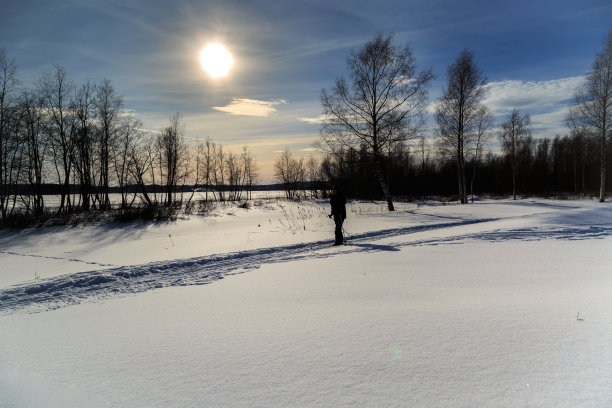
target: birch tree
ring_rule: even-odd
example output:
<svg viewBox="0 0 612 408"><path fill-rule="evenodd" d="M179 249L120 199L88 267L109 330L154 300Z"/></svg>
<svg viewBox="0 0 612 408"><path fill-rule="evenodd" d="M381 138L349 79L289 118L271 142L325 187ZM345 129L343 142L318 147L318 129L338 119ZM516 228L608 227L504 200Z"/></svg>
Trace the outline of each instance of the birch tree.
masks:
<svg viewBox="0 0 612 408"><path fill-rule="evenodd" d="M15 183L15 155L18 144L16 143L15 124L17 120L17 111L15 107L19 82L16 77L17 67L14 59L8 59L4 50L0 47L0 205L2 218L6 218L9 199Z"/></svg>
<svg viewBox="0 0 612 408"><path fill-rule="evenodd" d="M158 137L157 141L160 157L160 168L164 184L166 197L165 206L171 206L174 201L174 194L177 188L179 177L179 171L186 154L186 148L184 140L185 130L185 126L178 112L170 118L170 125L164 129Z"/></svg>
<svg viewBox="0 0 612 408"><path fill-rule="evenodd" d="M480 162L484 148L489 142L489 132L492 125L492 117L487 107L482 105L480 110L477 115L477 124L475 127L474 132L471 138L471 145L469 151L469 156L471 157L472 167L472 175L470 179L470 192L472 203L474 202L474 185L477 173L478 165Z"/></svg>
<svg viewBox="0 0 612 408"><path fill-rule="evenodd" d="M299 188L300 184L305 182L306 177L303 158L294 158L293 155L289 149L285 149L274 163L274 173L275 177L283 186L287 199L299 199Z"/></svg>
<svg viewBox="0 0 612 408"><path fill-rule="evenodd" d="M95 85L88 81L78 90L72 102L71 109L76 116L76 124L74 158L74 163L75 171L79 180L81 199L81 208L86 211L90 210L91 197L95 180L94 170L95 156L95 127L94 123L96 112L94 103L95 89Z"/></svg>
<svg viewBox="0 0 612 408"><path fill-rule="evenodd" d="M244 145L242 151L240 158L242 165L242 169L244 176L244 185L246 192L246 198L251 200L252 196L252 189L258 178L258 166L254 156L251 152L246 145Z"/></svg>
<svg viewBox="0 0 612 408"><path fill-rule="evenodd" d="M574 130L595 136L599 139L600 151L600 176L599 201L604 203L606 192L606 161L608 140L612 135L612 30L610 30L603 44L602 50L596 56L592 69L588 72L584 81L575 91L573 102L570 107L567 121L569 126Z"/></svg>
<svg viewBox="0 0 612 408"><path fill-rule="evenodd" d="M518 109L515 108L508 116L506 120L501 125L502 130L500 136L502 144L502 149L506 155L510 158L512 177L512 190L513 200L517 200L517 187L518 159L519 153L525 144L529 140L530 132L529 126L530 124L530 118L528 114L521 115Z"/></svg>
<svg viewBox="0 0 612 408"><path fill-rule="evenodd" d="M111 146L111 152L113 168L118 185L121 197L121 208L124 209L129 207L132 203L128 203L128 186L132 180L138 184L138 179L133 177L133 173L130 169L130 165L134 164L131 160L131 152L138 148L137 144L142 143L143 135L142 129L143 125L141 120L131 115L127 115L121 118L118 128L116 140Z"/></svg>
<svg viewBox="0 0 612 408"><path fill-rule="evenodd" d="M122 99L118 96L113 87L110 80L105 79L98 88L95 103L98 111L99 131L98 151L100 168L99 173L99 184L101 188L101 195L100 200L102 209L109 209L111 204L109 196L110 186L110 165L112 144L114 143L119 123L118 120L121 110L123 104Z"/></svg>
<svg viewBox="0 0 612 408"><path fill-rule="evenodd" d="M72 207L70 196L70 178L72 173L75 143L74 135L76 128L73 113L70 108L73 94L75 87L64 68L58 65L52 73L45 73L37 83L37 89L43 100L48 119L46 129L49 139L54 167L61 190L59 213L65 210L71 211Z"/></svg>
<svg viewBox="0 0 612 408"><path fill-rule="evenodd" d="M391 150L391 146L416 136L424 122L422 114L427 95L427 88L433 76L430 70L417 72L415 57L410 46L400 47L393 42L393 35L378 34L357 51L351 51L347 59L348 82L344 77L338 78L330 90L323 89L321 95L324 118L321 130L322 142L318 144L329 152L336 152L344 148L355 149L365 146L372 157L377 180L387 202L389 211L393 211L394 207L386 172L387 152Z"/></svg>
<svg viewBox="0 0 612 408"><path fill-rule="evenodd" d="M447 81L447 86L436 109L436 119L439 129L440 145L449 150L457 165L457 175L460 200L462 204L467 203L466 172L466 145L470 142L469 138L477 130L482 114L482 101L485 95L486 78L477 65L471 51L464 49L455 62L448 68Z"/></svg>
<svg viewBox="0 0 612 408"><path fill-rule="evenodd" d="M26 208L31 209L35 216L41 215L44 210L43 181L44 181L44 166L48 149L48 144L45 137L44 130L44 125L45 117L43 111L43 103L40 97L36 94L25 90L22 94L19 106L21 113L21 139L24 145L24 155L25 177L30 188L31 194L28 198Z"/></svg>

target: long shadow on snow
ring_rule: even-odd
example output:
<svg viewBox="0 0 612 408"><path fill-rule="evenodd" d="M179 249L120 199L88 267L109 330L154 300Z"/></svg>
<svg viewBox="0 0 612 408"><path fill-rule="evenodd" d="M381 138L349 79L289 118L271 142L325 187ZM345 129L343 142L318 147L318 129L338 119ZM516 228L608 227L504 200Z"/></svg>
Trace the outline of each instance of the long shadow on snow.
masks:
<svg viewBox="0 0 612 408"><path fill-rule="evenodd" d="M9 314L18 310L27 309L31 312L50 310L73 304L77 304L87 299L102 299L127 294L144 292L152 289L175 286L207 284L223 278L226 275L257 268L263 263L274 263L305 258L323 258L339 254L388 250L397 250L389 246L373 245L369 241L437 229L467 225L491 221L495 219L478 219L446 223L383 230L358 234L351 237L351 245L336 251L322 251L330 247L330 241L319 241L283 246L176 260L156 262L146 264L75 273L13 286L0 291L0 314Z"/></svg>
<svg viewBox="0 0 612 408"><path fill-rule="evenodd" d="M539 227L511 230L500 230L383 245L373 245L370 241L432 230L489 222L497 219L479 219L456 222L382 230L351 236L348 245L337 250L331 250L329 241L320 241L185 259L159 262L72 274L14 286L0 291L0 314L9 314L22 309L32 312L51 310L92 299L103 299L165 287L208 284L229 275L241 273L247 270L259 268L262 264L283 262L301 259L325 258L340 254L386 251L397 251L399 247L461 243L471 240L482 240L492 242L514 240L529 241L547 239L572 240L601 238L612 235L612 226L554 227L547 229Z"/></svg>

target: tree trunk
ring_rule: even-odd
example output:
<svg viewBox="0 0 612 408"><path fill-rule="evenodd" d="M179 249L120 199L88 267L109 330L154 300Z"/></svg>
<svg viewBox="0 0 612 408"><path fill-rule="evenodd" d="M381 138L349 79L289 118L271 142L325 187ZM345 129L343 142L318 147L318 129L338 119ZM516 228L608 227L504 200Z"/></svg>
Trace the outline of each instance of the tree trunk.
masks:
<svg viewBox="0 0 612 408"><path fill-rule="evenodd" d="M476 158L473 159L472 168L472 176L470 180L470 188L471 202L474 203L474 183L476 176L476 166L477 168Z"/></svg>
<svg viewBox="0 0 612 408"><path fill-rule="evenodd" d="M462 156L462 162L461 179L463 195L462 196L462 204L466 204L468 203L467 194L466 171L465 160Z"/></svg>
<svg viewBox="0 0 612 408"><path fill-rule="evenodd" d="M388 184L386 180L384 168L383 161L379 154L375 152L375 168L376 176L379 182L382 191L384 195L387 202L389 212L390 211L394 211L394 206L391 193Z"/></svg>
<svg viewBox="0 0 612 408"><path fill-rule="evenodd" d="M2 129L0 129L0 203L2 219L6 219L5 196L4 174L3 169L4 164L3 151L4 137Z"/></svg>
<svg viewBox="0 0 612 408"><path fill-rule="evenodd" d="M604 202L605 200L606 173L606 140L605 127L601 138L600 155L600 193L599 202Z"/></svg>
<svg viewBox="0 0 612 408"><path fill-rule="evenodd" d="M512 162L512 188L513 200L517 200L516 178L516 167L515 160L513 157Z"/></svg>
<svg viewBox="0 0 612 408"><path fill-rule="evenodd" d="M465 165L463 154L463 144L462 137L459 133L457 141L457 175L459 195L459 199L461 204L467 204L466 193Z"/></svg>

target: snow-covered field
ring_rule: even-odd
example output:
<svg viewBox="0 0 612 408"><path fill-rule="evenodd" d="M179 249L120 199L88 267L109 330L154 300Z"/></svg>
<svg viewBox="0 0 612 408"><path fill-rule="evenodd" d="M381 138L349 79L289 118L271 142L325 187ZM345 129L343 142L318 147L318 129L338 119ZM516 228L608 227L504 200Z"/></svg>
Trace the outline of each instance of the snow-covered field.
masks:
<svg viewBox="0 0 612 408"><path fill-rule="evenodd" d="M91 225L0 233L0 407L556 407L611 407L612 399L612 204L589 201L483 201L468 205L397 203L398 211L388 214L381 203L349 203L346 229L350 234L344 247L332 247L333 229L327 202L259 202L250 209L221 205L211 214L159 225L141 224Z"/></svg>

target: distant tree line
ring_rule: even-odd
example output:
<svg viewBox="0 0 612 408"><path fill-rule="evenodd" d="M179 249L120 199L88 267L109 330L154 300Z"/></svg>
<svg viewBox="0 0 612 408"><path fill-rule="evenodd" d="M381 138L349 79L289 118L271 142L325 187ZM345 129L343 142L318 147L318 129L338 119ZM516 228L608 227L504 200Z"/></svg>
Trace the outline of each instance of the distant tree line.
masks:
<svg viewBox="0 0 612 408"><path fill-rule="evenodd" d="M551 197L584 196L598 196L600 168L599 159L599 141L596 137L579 134L567 136L557 136L553 139L534 139L529 135L513 148L504 148L504 154L487 153L479 155L470 152L464 168L468 185L467 202L476 195L511 196L517 195ZM446 196L460 201L457 185L458 164L455 158L450 158L423 138L423 142L410 149L405 145L399 145L385 155L385 171L388 175L389 188L394 196L416 199ZM354 198L375 199L384 197L374 172L375 164L365 148L359 149L345 149L328 155L320 161L320 180L330 180L322 185L328 186L332 183L341 185L348 194ZM608 162L612 162L612 143L608 141ZM607 189L612 189L612 183L608 182Z"/></svg>
<svg viewBox="0 0 612 408"><path fill-rule="evenodd" d="M280 153L279 157L274 164L274 175L276 179L280 184L285 192L286 198L292 200L304 198L319 198L325 191L328 187L324 181L327 177L324 173L319 161L315 158L311 156L307 160L303 157L296 158L288 148Z"/></svg>
<svg viewBox="0 0 612 408"><path fill-rule="evenodd" d="M144 131L142 121L124 108L122 99L107 78L98 85L89 81L80 85L74 83L64 68L57 66L52 72L44 73L32 88L23 87L17 78L16 64L0 48L0 221L5 226L13 216L36 218L46 213L68 214L80 211L119 209L125 211L135 208L172 208L191 201L197 188L205 189L205 199L211 188L211 198L233 200L245 199L258 179L258 167L252 154L246 146L240 154L224 152L222 146L209 140L193 145L186 144L184 123L179 113L170 117L169 124L159 131ZM59 198L59 206L50 207L46 201L49 185L54 185ZM117 191L120 199L111 200L111 191ZM191 194L185 197L186 186L190 186Z"/></svg>

